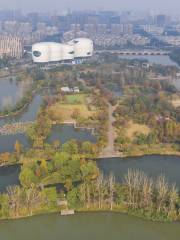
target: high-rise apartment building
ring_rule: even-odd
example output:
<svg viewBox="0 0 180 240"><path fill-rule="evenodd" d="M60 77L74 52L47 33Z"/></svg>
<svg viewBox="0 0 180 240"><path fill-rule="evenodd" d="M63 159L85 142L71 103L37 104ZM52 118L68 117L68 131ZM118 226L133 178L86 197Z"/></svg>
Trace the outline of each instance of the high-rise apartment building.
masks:
<svg viewBox="0 0 180 240"><path fill-rule="evenodd" d="M23 42L21 38L17 37L10 36L0 35L0 56L1 58L6 57L10 57L18 59L22 58L23 54Z"/></svg>

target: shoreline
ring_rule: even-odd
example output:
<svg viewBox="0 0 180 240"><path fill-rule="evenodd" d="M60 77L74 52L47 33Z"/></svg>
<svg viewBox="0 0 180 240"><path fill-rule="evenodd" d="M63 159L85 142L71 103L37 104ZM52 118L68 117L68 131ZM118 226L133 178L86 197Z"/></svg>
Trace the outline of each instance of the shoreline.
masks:
<svg viewBox="0 0 180 240"><path fill-rule="evenodd" d="M28 107L31 103L35 94L36 94L36 90L33 90L31 96L30 95L29 99L19 110L15 111L12 110L9 114L4 115L0 115L0 120L1 120L11 117L16 116L20 114L24 111L27 109L25 108L29 108Z"/></svg>
<svg viewBox="0 0 180 240"><path fill-rule="evenodd" d="M127 210L123 210L121 211L117 209L112 210L108 209L89 209L91 210L83 209L84 208L75 210L75 214L71 215L67 215L65 216L61 215L61 209L52 210L48 212L49 211L39 213L35 213L31 215L27 215L23 216L4 218L0 219L0 223L3 222L8 222L12 221L25 220L35 217L44 216L48 216L54 214L59 214L59 217L71 217L75 215L90 214L98 214L103 213L112 214L127 215L127 216L136 218L147 222L156 223L167 224L165 223L174 224L180 224L180 220L173 221L169 220L160 220L148 218L142 215L135 214L132 212L128 212Z"/></svg>
<svg viewBox="0 0 180 240"><path fill-rule="evenodd" d="M111 156L113 157L97 157L91 160L98 162L98 161L102 161L108 159L121 159L123 160L131 158L131 159L134 158L140 158L154 156L171 157L175 157L180 158L180 152L178 156L178 154L172 154L174 153L169 154L153 153L155 154L150 154L134 155L122 155L115 157ZM20 165L21 167L22 163L20 162L15 163L11 164L12 163L2 164L1 163L0 168L7 167L16 166ZM13 152L11 153L9 154L11 154L15 153ZM0 153L1 155L3 152Z"/></svg>

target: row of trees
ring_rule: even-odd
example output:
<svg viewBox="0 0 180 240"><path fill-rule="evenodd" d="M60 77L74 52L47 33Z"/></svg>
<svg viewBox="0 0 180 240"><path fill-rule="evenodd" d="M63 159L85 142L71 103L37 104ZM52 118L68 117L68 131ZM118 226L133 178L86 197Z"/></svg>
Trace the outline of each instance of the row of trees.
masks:
<svg viewBox="0 0 180 240"><path fill-rule="evenodd" d="M41 189L36 186L33 183L29 188L25 188L18 186L11 186L7 188L7 193L1 194L0 197L0 217L3 218L17 218L25 216L32 216L32 215L37 213L53 211L57 210L57 195L56 188L49 188Z"/></svg>
<svg viewBox="0 0 180 240"><path fill-rule="evenodd" d="M175 185L168 184L164 176L160 176L156 179L149 178L145 173L138 170L128 170L128 173L124 177L123 183L117 183L113 175L105 176L101 174L94 180L90 180L87 178L83 179L83 182L79 185L68 191L67 195L69 202L70 206L76 209L97 210L114 210L125 211L154 220L166 221L177 220L179 217L179 196L178 191Z"/></svg>

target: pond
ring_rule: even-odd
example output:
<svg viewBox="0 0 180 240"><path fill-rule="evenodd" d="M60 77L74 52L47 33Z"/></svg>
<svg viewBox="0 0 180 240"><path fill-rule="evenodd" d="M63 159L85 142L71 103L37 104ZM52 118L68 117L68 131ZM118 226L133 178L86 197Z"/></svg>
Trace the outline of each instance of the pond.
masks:
<svg viewBox="0 0 180 240"><path fill-rule="evenodd" d="M50 143L52 143L56 140L59 140L62 144L72 139L74 139L81 142L85 141L89 141L93 143L97 142L96 141L96 137L92 134L92 132L86 129L75 129L73 125L57 125L53 127L52 132L48 139L49 144Z"/></svg>
<svg viewBox="0 0 180 240"><path fill-rule="evenodd" d="M0 135L0 153L5 152L13 152L14 150L14 146L16 142L17 141L22 144L24 149L26 149L30 147L31 145L27 137L25 136L27 135L21 134L17 134L13 135Z"/></svg>
<svg viewBox="0 0 180 240"><path fill-rule="evenodd" d="M0 227L1 239L4 240L50 240L48 239L56 240L60 239L65 240L110 240L108 239L117 240L179 240L180 238L180 223L158 223L147 221L142 220L134 217L123 214L107 213L86 213L82 214L77 214L73 216L62 217L60 214L53 214L47 215L12 221L5 221L1 222Z"/></svg>
<svg viewBox="0 0 180 240"><path fill-rule="evenodd" d="M80 142L87 141L94 143L96 142L96 138L91 132L91 131L84 129L75 129L73 125L57 125L52 128L52 131L50 135L47 140L48 143L52 143L56 140L59 140L61 144L63 144L68 141L72 139L74 139ZM13 135L0 135L0 153L3 152L13 152L16 141L19 141L22 145L24 149L27 149L31 147L31 143L27 136L24 134L17 134Z"/></svg>

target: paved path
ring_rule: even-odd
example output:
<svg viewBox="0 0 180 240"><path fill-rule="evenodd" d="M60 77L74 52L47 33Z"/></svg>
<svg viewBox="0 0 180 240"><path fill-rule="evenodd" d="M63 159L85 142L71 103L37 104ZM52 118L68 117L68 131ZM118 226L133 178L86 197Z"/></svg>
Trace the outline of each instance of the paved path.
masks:
<svg viewBox="0 0 180 240"><path fill-rule="evenodd" d="M108 133L107 132L108 136L108 142L107 146L103 149L99 156L99 158L103 158L120 157L121 155L121 154L115 150L115 146L114 145L116 137L116 132L114 126L113 128L113 124L115 120L115 119L113 115L114 111L116 107L117 106L112 106L108 101L107 105L108 103L108 112L109 118L108 131L107 129Z"/></svg>

